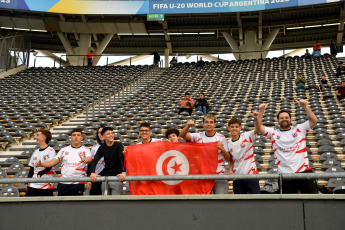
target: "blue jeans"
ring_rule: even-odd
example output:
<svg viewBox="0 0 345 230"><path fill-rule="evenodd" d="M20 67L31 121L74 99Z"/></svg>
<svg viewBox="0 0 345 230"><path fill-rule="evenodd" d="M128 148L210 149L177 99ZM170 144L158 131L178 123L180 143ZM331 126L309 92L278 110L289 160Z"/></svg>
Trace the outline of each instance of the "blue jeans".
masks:
<svg viewBox="0 0 345 230"><path fill-rule="evenodd" d="M300 89L306 90L307 89L306 86L295 86L294 88L296 91Z"/></svg>
<svg viewBox="0 0 345 230"><path fill-rule="evenodd" d="M198 106L196 109L196 111L200 111L203 112L204 115L206 115L207 108L205 107L207 106Z"/></svg>

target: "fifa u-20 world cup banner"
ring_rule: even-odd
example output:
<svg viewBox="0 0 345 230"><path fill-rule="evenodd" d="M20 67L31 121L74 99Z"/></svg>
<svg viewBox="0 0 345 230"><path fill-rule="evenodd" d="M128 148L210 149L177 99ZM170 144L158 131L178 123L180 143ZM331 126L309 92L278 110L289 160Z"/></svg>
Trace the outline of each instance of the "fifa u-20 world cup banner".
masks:
<svg viewBox="0 0 345 230"><path fill-rule="evenodd" d="M207 13L238 12L255 11L280 8L319 4L341 1L345 0L154 0L150 1L132 0L109 0L105 1L99 0L0 0L0 8L4 8L34 11L58 13L71 14L140 14L156 14L197 13Z"/></svg>
<svg viewBox="0 0 345 230"><path fill-rule="evenodd" d="M151 143L128 146L125 156L128 176L168 175L189 175L212 174L216 174L218 162L218 152L217 143L170 143L162 141ZM160 195L183 194L210 194L215 182L214 180L173 180L169 181L129 181L131 195Z"/></svg>

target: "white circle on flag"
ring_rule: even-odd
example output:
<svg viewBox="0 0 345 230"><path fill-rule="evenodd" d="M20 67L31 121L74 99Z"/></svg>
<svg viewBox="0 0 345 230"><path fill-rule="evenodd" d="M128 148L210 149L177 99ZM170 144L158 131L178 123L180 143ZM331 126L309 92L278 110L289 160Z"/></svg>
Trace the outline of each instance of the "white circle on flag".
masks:
<svg viewBox="0 0 345 230"><path fill-rule="evenodd" d="M188 160L184 154L176 150L170 150L168 151L163 153L158 159L156 165L156 169L157 175L188 175L189 173L189 164ZM173 181L161 181L164 183L170 185L176 185L182 182L182 180L175 180Z"/></svg>

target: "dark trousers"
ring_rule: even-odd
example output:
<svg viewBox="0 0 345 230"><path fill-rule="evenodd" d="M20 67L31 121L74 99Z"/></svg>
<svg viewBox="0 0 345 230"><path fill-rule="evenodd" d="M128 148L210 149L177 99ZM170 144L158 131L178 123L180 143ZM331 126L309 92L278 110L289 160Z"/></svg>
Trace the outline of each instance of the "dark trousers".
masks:
<svg viewBox="0 0 345 230"><path fill-rule="evenodd" d="M191 115L193 110L192 108L180 108L178 114L179 114L184 111L186 111L190 114L188 115Z"/></svg>
<svg viewBox="0 0 345 230"><path fill-rule="evenodd" d="M58 196L82 196L85 188L85 185L83 184L63 184L59 183L57 187L58 192Z"/></svg>
<svg viewBox="0 0 345 230"><path fill-rule="evenodd" d="M92 66L92 58L88 58L88 66Z"/></svg>
<svg viewBox="0 0 345 230"><path fill-rule="evenodd" d="M299 192L303 194L318 194L317 183L315 179L284 179L286 180L282 180L282 193L285 194L296 194ZM308 170L304 172L301 173L313 173L313 170Z"/></svg>
<svg viewBox="0 0 345 230"><path fill-rule="evenodd" d="M29 187L28 187L26 192L25 197L40 196L53 196L54 189L40 189Z"/></svg>
<svg viewBox="0 0 345 230"><path fill-rule="evenodd" d="M96 183L92 183L92 189L90 191L90 195L102 195L102 191L101 186L102 188L102 182L94 182Z"/></svg>
<svg viewBox="0 0 345 230"><path fill-rule="evenodd" d="M337 98L340 102L341 99L345 98L345 95L337 95Z"/></svg>
<svg viewBox="0 0 345 230"><path fill-rule="evenodd" d="M256 180L235 180L233 183L233 188L234 194L258 194L262 193L260 191L259 180L255 179Z"/></svg>

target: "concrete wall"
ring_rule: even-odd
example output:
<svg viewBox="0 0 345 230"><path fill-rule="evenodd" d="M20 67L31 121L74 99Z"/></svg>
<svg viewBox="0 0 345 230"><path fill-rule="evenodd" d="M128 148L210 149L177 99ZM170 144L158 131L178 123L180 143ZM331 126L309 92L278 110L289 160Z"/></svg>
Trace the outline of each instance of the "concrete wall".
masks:
<svg viewBox="0 0 345 230"><path fill-rule="evenodd" d="M83 229L94 229L98 230L113 229L162 229L167 230L171 229L182 230L202 229L213 230L229 229L250 230L270 229L279 230L292 229L301 230L334 229L338 230L345 229L345 197L341 195L323 196L290 196L239 196L230 195L226 196L143 196L99 197L62 198L58 197L46 198L0 198L0 230L15 229L33 229L37 230L44 229L54 230Z"/></svg>

